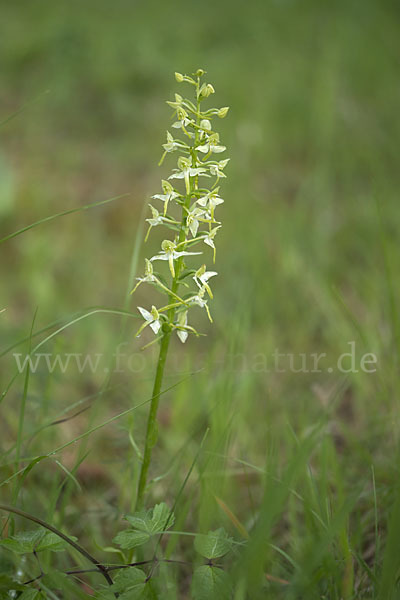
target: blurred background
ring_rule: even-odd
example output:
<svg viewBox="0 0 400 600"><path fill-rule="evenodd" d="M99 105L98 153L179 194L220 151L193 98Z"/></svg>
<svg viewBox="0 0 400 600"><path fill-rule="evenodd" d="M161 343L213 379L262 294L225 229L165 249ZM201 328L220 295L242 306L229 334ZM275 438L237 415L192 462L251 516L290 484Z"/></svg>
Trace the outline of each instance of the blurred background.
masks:
<svg viewBox="0 0 400 600"><path fill-rule="evenodd" d="M288 428L298 436L327 414L327 431L342 471L343 485L370 487L370 465L374 462L383 506L399 473L391 457L397 453L398 417L399 283L399 132L399 4L393 1L252 0L248 2L113 1L1 2L0 71L0 207L1 237L48 215L128 193L109 204L45 223L1 245L1 337L3 350L29 335L35 313L35 333L53 322L65 322L92 306L135 309L153 304L155 291L144 286L125 304L132 276L141 273L144 258L163 240L155 228L146 247L135 248L143 232L144 207L175 165L169 157L157 167L172 111L164 102L192 91L176 84L173 72L191 73L201 66L217 91L210 105L231 106L228 117L217 124L231 160L220 192L226 203L218 210L224 226L219 235L212 312L216 324L210 326L202 313L197 324L208 337L173 343L166 385L171 385L198 370L172 391L161 409L162 433L155 474L167 468L167 458L210 423L217 440L230 422L224 453L262 465L271 447L278 448L282 462L290 451ZM40 370L31 377L25 425L27 435L64 414L91 407L80 416L35 438L25 450L29 456L49 450L150 396L155 348L138 357L141 345L134 337L138 324L134 319L100 313L83 319L44 345L43 352L114 353L117 343L126 342L123 352L135 355L135 372L113 373L70 370L65 374ZM90 450L81 480L95 496L101 484L109 491L103 502L129 504L129 490L122 498L117 479L128 468L121 457L133 451L126 430L135 431L135 442L141 447L146 406L87 439L80 455ZM322 373L302 373L267 371L264 360L278 350L283 353L327 353ZM349 341L355 341L357 362L366 351L378 355L378 370L375 374L327 372L340 354L349 351ZM3 447L14 442L23 379L16 379L3 403ZM16 370L12 352L27 352L27 342L2 358L3 390ZM232 507L248 519L241 493L232 498ZM52 468L44 466L37 477L47 479ZM71 469L77 463L75 454L64 459ZM203 520L211 519L204 503Z"/></svg>

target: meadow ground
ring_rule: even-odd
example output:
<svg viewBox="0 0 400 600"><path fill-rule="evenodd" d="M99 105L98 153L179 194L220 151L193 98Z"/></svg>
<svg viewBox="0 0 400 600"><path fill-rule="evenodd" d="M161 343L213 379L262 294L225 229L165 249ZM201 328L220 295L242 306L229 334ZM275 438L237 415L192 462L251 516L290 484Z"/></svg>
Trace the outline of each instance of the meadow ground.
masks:
<svg viewBox="0 0 400 600"><path fill-rule="evenodd" d="M171 111L164 102L178 89L172 73L206 68L220 106L230 105L230 115L218 124L230 159L220 212L224 225L219 238L211 326L201 313L196 326L208 336L172 344L160 407L159 440L154 452L147 506L163 500L176 511L174 530L192 534L222 527L239 543L224 563L233 583L235 599L394 599L400 596L398 546L400 527L399 453L399 219L399 8L396 2L289 0L214 3L98 1L37 2L1 2L0 71L0 209L1 337L1 499L59 527L108 564L122 559L108 550L114 535L124 527L123 515L133 510L144 428L157 351L154 347L142 352L136 333L136 304L149 305L152 292L142 286L133 299L128 293L146 255L160 246L156 230L144 248L143 223L148 197L160 192L160 180L175 166L167 160L157 167ZM15 352L23 356L45 339L38 352L99 360L94 369L71 360L65 370L42 359L34 373L18 373ZM162 598L190 598L190 567L161 568ZM39 570L33 555L16 556L4 548L0 556L0 570L29 580ZM167 535L162 555L197 563L190 535ZM84 598L100 583L98 574L87 574L64 583L66 590L48 598ZM69 556L43 553L42 570L88 567L74 550ZM114 201L52 220L5 241L5 236L47 216L116 197ZM24 519L6 520L3 535L32 527ZM324 355L316 366L314 354Z"/></svg>

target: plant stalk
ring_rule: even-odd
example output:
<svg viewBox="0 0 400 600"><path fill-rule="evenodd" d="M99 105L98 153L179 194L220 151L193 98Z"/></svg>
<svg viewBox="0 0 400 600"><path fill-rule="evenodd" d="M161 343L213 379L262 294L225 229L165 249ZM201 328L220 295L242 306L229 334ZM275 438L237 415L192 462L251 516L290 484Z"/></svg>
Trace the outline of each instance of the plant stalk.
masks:
<svg viewBox="0 0 400 600"><path fill-rule="evenodd" d="M157 423L157 414L165 366L171 335L171 331L164 333L161 342L159 355L155 377L153 391L147 425L145 446L139 479L136 503L136 510L141 510L143 506L144 495L147 481L147 475L151 459L152 449L156 443L158 426Z"/></svg>
<svg viewBox="0 0 400 600"><path fill-rule="evenodd" d="M147 482L148 471L151 460L152 450L157 440L158 429L157 414L165 367L172 330L164 331L160 344L160 351L156 371L150 408L147 424L145 446L139 479L135 510L141 510L144 505L144 498ZM190 178L190 185L186 195L182 212L178 245L184 242L186 238L186 230L187 210L190 206L190 202L193 189L198 189L198 177ZM183 263L182 256L177 261L175 271L175 275L172 280L171 289L171 302L172 304L179 288L179 277ZM199 125L200 119L199 79L196 86L197 97L197 125ZM192 157L196 163L197 157L197 153L195 148L198 142L198 130L196 130L194 145L192 149ZM173 323L176 309L173 306L168 313L169 322Z"/></svg>

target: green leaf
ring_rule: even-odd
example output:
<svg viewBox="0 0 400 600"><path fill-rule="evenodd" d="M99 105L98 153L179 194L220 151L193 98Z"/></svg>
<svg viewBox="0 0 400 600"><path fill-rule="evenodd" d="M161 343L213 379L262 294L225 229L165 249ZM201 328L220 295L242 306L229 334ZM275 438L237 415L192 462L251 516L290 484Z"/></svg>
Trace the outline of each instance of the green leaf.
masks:
<svg viewBox="0 0 400 600"><path fill-rule="evenodd" d="M68 576L66 573L59 571L53 567L40 580L45 589L54 591L57 590L62 590L62 596L57 596L67 599L80 600L86 599L89 597L82 589L79 579ZM115 600L115 596L114 598L111 600Z"/></svg>
<svg viewBox="0 0 400 600"><path fill-rule="evenodd" d="M194 573L191 586L193 600L229 600L231 597L231 585L228 575L222 570L216 567L205 565L197 568Z"/></svg>
<svg viewBox="0 0 400 600"><path fill-rule="evenodd" d="M68 546L67 542L54 533L50 532L46 532L44 536L39 543L35 549L37 551L49 550L53 552L58 552L66 550ZM77 541L77 537L69 536L73 541Z"/></svg>
<svg viewBox="0 0 400 600"><path fill-rule="evenodd" d="M12 577L1 573L0 578L0 600L10 600L11 597L9 592L13 590L14 591L21 591L26 590L24 586L14 581Z"/></svg>
<svg viewBox="0 0 400 600"><path fill-rule="evenodd" d="M1 551L0 556L0 574L3 575L9 575L11 576L15 571L14 563L9 554L3 551Z"/></svg>
<svg viewBox="0 0 400 600"><path fill-rule="evenodd" d="M63 551L68 547L67 543L54 533L41 530L35 530L31 531L21 532L14 536L0 540L0 545L18 554L32 553L34 551L38 551L49 550L55 552ZM76 540L77 538L72 537L71 539Z"/></svg>
<svg viewBox="0 0 400 600"><path fill-rule="evenodd" d="M152 511L141 511L135 513L132 515L127 515L125 518L131 525L134 529L148 533L149 533L151 520L150 513Z"/></svg>
<svg viewBox="0 0 400 600"><path fill-rule="evenodd" d="M173 514L165 503L161 503L154 506L151 523L152 533L160 533L169 528L174 524L174 516Z"/></svg>
<svg viewBox="0 0 400 600"><path fill-rule="evenodd" d="M148 580L145 572L140 569L133 567L121 569L115 579L113 585L107 588L102 586L102 589L97 591L95 597L99 600L115 600L115 593L118 593L119 600L157 600L158 596L155 587L155 582L154 577Z"/></svg>
<svg viewBox="0 0 400 600"><path fill-rule="evenodd" d="M150 539L150 535L145 532L128 529L121 532L112 540L123 549L131 549L141 545L145 543Z"/></svg>
<svg viewBox="0 0 400 600"><path fill-rule="evenodd" d="M45 530L35 530L33 531L28 531L19 533L14 536L0 540L0 546L8 549L18 554L32 553L36 548L39 543L45 535Z"/></svg>
<svg viewBox="0 0 400 600"><path fill-rule="evenodd" d="M149 593L149 586L147 581L147 577L145 572L137 568L122 569L116 577L114 583L111 587L112 590L120 593L119 598L121 600L144 600L150 598Z"/></svg>
<svg viewBox="0 0 400 600"><path fill-rule="evenodd" d="M39 590L34 589L32 588L28 588L23 592L21 596L19 596L19 600L45 600L46 596Z"/></svg>
<svg viewBox="0 0 400 600"><path fill-rule="evenodd" d="M223 556L231 550L232 544L232 540L228 537L226 532L222 527L214 531L209 531L207 535L202 534L198 534L195 539L194 546L197 552L207 559L211 559Z"/></svg>
<svg viewBox="0 0 400 600"><path fill-rule="evenodd" d="M168 507L165 503L160 503L155 506L153 510L136 512L132 515L127 515L126 520L131 524L133 528L146 533L149 535L153 535L159 533L172 526L174 522L174 516Z"/></svg>

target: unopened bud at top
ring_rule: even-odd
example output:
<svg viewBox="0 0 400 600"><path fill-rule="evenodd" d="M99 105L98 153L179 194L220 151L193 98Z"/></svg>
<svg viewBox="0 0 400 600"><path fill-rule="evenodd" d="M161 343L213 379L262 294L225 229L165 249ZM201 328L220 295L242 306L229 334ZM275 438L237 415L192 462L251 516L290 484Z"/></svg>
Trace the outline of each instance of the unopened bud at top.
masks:
<svg viewBox="0 0 400 600"><path fill-rule="evenodd" d="M214 87L210 84L203 85L200 91L200 97L202 98L206 98L210 96L211 94L215 93L215 91Z"/></svg>
<svg viewBox="0 0 400 600"><path fill-rule="evenodd" d="M219 108L218 113L217 112L219 118L225 118L228 113L229 109L229 107L224 107L220 109Z"/></svg>

